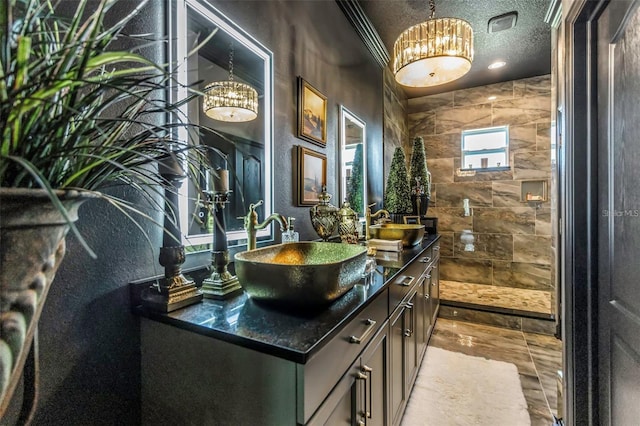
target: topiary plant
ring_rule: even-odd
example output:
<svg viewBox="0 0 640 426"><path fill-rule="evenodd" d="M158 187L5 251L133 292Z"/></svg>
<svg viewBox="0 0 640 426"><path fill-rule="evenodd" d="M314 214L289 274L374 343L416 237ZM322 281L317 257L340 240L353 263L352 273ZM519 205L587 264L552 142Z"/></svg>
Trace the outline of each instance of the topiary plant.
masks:
<svg viewBox="0 0 640 426"><path fill-rule="evenodd" d="M363 154L362 145L361 143L356 146L349 184L347 190L347 200L350 204L351 208L361 216L364 214L364 205L363 194L364 190L363 185L364 181L363 170Z"/></svg>
<svg viewBox="0 0 640 426"><path fill-rule="evenodd" d="M431 187L430 176L427 165L423 138L419 136L413 140L413 148L410 166L410 180L412 188L417 185L416 178L419 178L419 182L421 186L420 194L425 194L429 199L431 194Z"/></svg>
<svg viewBox="0 0 640 426"><path fill-rule="evenodd" d="M402 214L411 213L412 209L411 200L411 190L407 173L404 153L401 147L396 147L391 165L384 196L384 204L386 209L392 214Z"/></svg>

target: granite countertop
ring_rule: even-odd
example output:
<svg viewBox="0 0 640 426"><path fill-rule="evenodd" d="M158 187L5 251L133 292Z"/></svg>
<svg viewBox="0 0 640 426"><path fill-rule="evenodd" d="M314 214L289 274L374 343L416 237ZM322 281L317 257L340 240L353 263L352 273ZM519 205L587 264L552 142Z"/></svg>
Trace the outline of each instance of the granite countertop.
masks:
<svg viewBox="0 0 640 426"><path fill-rule="evenodd" d="M305 363L347 323L363 309L388 286L396 274L439 238L436 234L425 237L421 245L385 256L394 258L378 262L386 266L379 265L366 284L363 280L329 306L319 311L311 312L284 312L255 302L243 292L228 300L221 300L206 299L202 302L167 314L149 311L138 305L134 311L144 317L176 326L190 331L222 340L299 363ZM384 258L385 254L379 252L377 258Z"/></svg>

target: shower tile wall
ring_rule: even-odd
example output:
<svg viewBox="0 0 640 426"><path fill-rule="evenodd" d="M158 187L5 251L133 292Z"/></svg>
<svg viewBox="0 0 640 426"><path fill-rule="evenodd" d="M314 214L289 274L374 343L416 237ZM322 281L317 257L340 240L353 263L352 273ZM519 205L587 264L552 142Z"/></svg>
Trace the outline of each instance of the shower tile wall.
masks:
<svg viewBox="0 0 640 426"><path fill-rule="evenodd" d="M521 182L528 180L546 180L549 189L551 173L551 75L535 77L407 100L409 136L405 140L405 152L410 159L413 137L420 136L424 137L428 165L433 181L429 216L438 217L438 231L442 234L441 247L441 279L450 282L442 297L458 301L470 301L461 294L473 291L475 303L547 314L553 313L552 296L555 286L552 273L551 226L550 201L544 202L539 210L521 201ZM459 172L461 165L461 133L464 129L508 125L510 137L510 169L501 171L476 171L473 176L462 176ZM475 237L475 252L465 251L460 239L462 230L471 230ZM464 217L463 198L469 198L472 216ZM496 96L494 100L488 101L488 96ZM504 292L513 287L513 292Z"/></svg>

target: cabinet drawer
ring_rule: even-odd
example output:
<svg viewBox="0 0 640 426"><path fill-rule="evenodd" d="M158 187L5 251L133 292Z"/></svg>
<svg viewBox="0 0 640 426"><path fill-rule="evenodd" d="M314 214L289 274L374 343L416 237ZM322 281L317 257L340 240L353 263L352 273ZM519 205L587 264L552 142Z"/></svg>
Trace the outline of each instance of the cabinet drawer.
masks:
<svg viewBox="0 0 640 426"><path fill-rule="evenodd" d="M419 281L424 272L431 262L431 248L426 250L407 267L402 272L398 274L389 286L389 312L393 312L410 291Z"/></svg>
<svg viewBox="0 0 640 426"><path fill-rule="evenodd" d="M351 321L335 336L305 365L298 364L299 374L297 394L303 408L298 414L298 422L306 423L345 372L375 335L388 318L388 295L386 289Z"/></svg>

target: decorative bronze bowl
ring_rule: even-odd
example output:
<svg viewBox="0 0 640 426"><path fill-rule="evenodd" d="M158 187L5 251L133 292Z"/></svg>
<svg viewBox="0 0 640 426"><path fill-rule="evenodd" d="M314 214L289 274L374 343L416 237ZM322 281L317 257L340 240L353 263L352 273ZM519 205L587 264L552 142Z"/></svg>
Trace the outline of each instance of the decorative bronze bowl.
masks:
<svg viewBox="0 0 640 426"><path fill-rule="evenodd" d="M408 247L414 246L420 243L423 238L425 230L425 226L420 224L406 224L387 223L381 224L371 225L369 229L371 238L387 240L402 240L403 246Z"/></svg>

